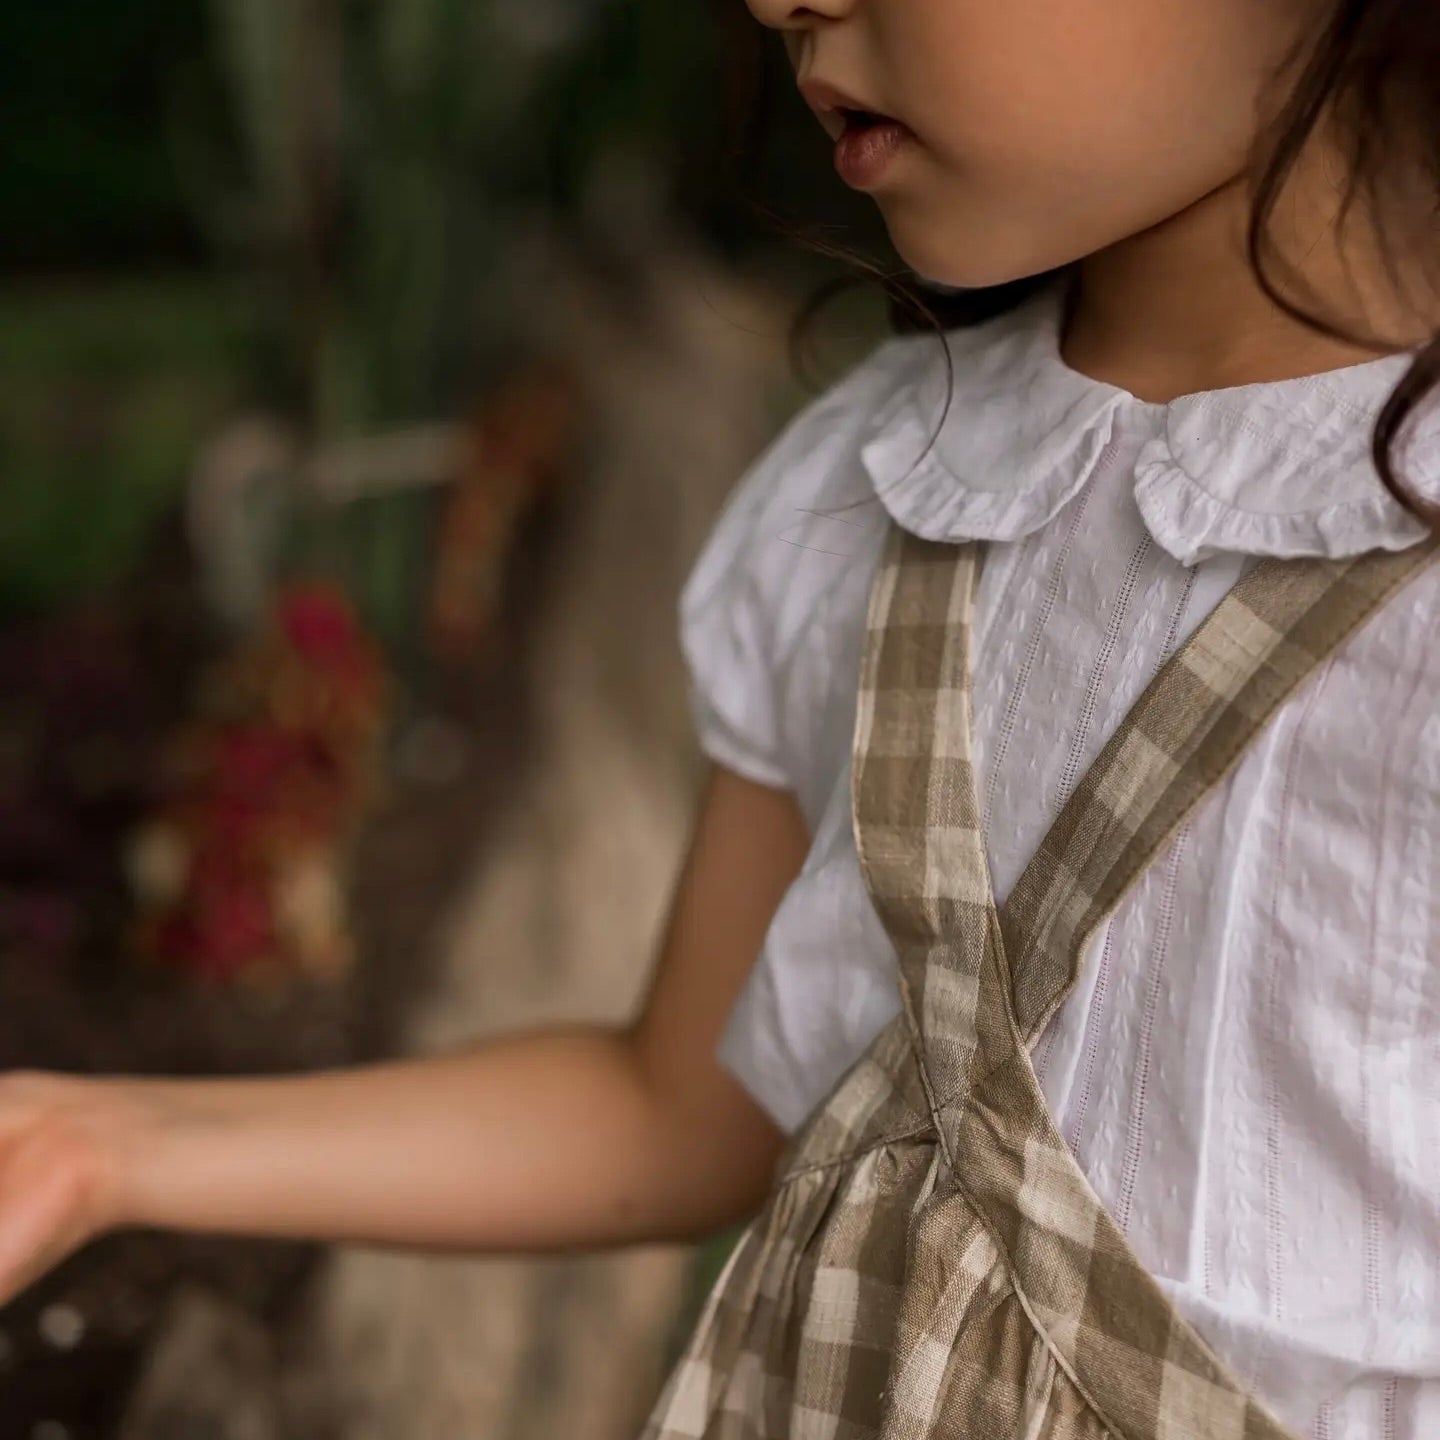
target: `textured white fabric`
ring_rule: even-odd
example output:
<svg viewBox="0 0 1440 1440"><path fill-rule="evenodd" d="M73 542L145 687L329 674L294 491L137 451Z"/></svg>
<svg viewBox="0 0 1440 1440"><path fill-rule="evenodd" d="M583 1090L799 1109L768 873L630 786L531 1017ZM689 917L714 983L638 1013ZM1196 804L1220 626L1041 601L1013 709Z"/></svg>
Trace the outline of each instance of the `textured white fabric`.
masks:
<svg viewBox="0 0 1440 1440"><path fill-rule="evenodd" d="M977 772L996 894L1003 900L1075 782L1159 666L1257 555L1338 555L1413 544L1424 532L1382 489L1368 461L1369 424L1405 362L1404 356L1317 377L1149 403L1070 371L1057 354L1058 303L1049 295L978 331L952 333L953 383L933 336L892 341L792 425L742 483L686 587L681 616L701 743L715 760L760 782L794 789L813 832L813 852L782 905L721 1043L721 1059L787 1130L795 1128L898 1008L891 950L862 886L850 825L850 743L866 596L887 515L922 536L993 540L980 592L975 675ZM1182 1311L1283 1419L1319 1440L1434 1440L1440 1429L1440 566L1398 596L1296 697L1119 910L1089 955L1083 979L1036 1049L1048 1103L1091 1183ZM1406 465L1433 495L1440 436L1422 426L1407 445ZM949 384L951 409L927 450Z"/></svg>

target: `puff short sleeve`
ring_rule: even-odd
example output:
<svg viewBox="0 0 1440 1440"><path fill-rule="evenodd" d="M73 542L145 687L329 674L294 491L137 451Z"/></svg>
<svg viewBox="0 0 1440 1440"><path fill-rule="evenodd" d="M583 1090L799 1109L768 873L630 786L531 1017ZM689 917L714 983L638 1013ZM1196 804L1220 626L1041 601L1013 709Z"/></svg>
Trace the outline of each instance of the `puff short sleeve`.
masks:
<svg viewBox="0 0 1440 1440"><path fill-rule="evenodd" d="M756 552L763 544L763 524L777 477L767 455L744 476L721 513L681 594L680 641L688 671L691 711L699 745L707 758L759 784L780 788L792 786L783 755L772 622Z"/></svg>
<svg viewBox="0 0 1440 1440"><path fill-rule="evenodd" d="M856 466L855 443L893 371L894 345L884 347L796 417L742 478L716 523L683 590L680 606L680 639L689 674L691 707L700 747L708 758L760 784L803 792L814 761L805 737L816 717L801 714L817 699L804 683L824 636L816 628L823 594L838 563L836 538L846 543L853 531L834 518L859 502L877 511L873 487Z"/></svg>

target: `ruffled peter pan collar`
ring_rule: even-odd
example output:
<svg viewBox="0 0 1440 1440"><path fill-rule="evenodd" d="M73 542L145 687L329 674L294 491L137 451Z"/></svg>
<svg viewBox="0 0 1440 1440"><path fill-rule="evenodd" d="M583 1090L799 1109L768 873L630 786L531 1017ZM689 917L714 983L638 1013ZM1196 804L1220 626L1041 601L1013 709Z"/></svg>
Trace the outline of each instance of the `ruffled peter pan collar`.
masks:
<svg viewBox="0 0 1440 1440"><path fill-rule="evenodd" d="M862 440L861 458L882 503L898 525L925 538L1017 540L1041 528L1088 482L1121 427L1138 427L1143 438L1133 473L1134 497L1154 540L1187 566L1221 551L1284 557L1353 555L1376 549L1403 550L1429 531L1384 489L1370 459L1370 433L1380 407L1409 362L1403 354L1311 377L1193 394L1159 406L1069 369L1058 353L1062 296L1050 290L1011 314L977 329L948 333L953 378L935 341L924 336L898 343L895 382L885 391ZM1440 424L1429 414L1413 428L1401 452L1406 479L1427 495L1440 494ZM948 391L950 410L936 432Z"/></svg>

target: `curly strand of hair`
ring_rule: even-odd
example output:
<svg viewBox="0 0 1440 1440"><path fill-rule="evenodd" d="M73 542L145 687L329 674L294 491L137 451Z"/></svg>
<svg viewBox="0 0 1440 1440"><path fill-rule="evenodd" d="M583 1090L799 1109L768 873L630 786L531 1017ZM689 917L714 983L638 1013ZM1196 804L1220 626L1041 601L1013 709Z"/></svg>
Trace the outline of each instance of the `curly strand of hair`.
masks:
<svg viewBox="0 0 1440 1440"><path fill-rule="evenodd" d="M1382 350L1393 348L1383 341L1340 326L1318 309L1291 298L1276 273L1284 265L1272 238L1271 225L1290 176L1322 124L1331 117L1344 117L1349 134L1346 182L1336 223L1345 225L1363 194L1373 221L1384 211L1381 178L1386 169L1375 158L1400 150L1387 122L1406 79L1403 68L1408 58L1424 98L1424 76L1433 81L1440 26L1432 16L1418 14L1414 0L1339 0L1313 45L1300 73L1267 138L1268 146L1255 185L1248 224L1247 249L1250 265L1264 293L1278 308L1321 335ZM1440 382L1440 338L1440 334L1418 349L1410 368L1385 402L1373 428L1371 453L1380 481L1401 505L1431 526L1440 529L1440 505L1421 495L1400 479L1396 459L1402 432ZM1399 262L1382 240L1381 253L1393 284L1400 286ZM1432 150L1427 170L1432 186L1440 174L1440 150ZM1405 21L1418 19L1417 45L1406 45ZM1434 144L1422 125L1417 144Z"/></svg>

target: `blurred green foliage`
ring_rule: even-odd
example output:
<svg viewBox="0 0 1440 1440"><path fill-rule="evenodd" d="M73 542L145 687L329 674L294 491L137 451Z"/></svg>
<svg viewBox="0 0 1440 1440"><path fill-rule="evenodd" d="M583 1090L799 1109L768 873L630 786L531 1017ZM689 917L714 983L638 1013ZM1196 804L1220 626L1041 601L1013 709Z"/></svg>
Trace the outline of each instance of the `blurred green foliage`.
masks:
<svg viewBox="0 0 1440 1440"><path fill-rule="evenodd" d="M181 180L160 137L179 82L196 83L205 51L205 17L202 7L165 0L57 0L49 5L15 4L0 6L0 210L0 266L53 269L197 258L199 244Z"/></svg>
<svg viewBox="0 0 1440 1440"><path fill-rule="evenodd" d="M9 288L0 294L0 618L98 591L131 573L159 520L173 507L196 446L235 394L249 330L244 297L205 278L131 278L43 288Z"/></svg>
<svg viewBox="0 0 1440 1440"><path fill-rule="evenodd" d="M201 113L180 131L191 173L209 178L195 190L208 230L224 254L257 267L277 334L272 376L281 386L277 398L327 435L450 412L473 397L477 376L502 364L526 319L524 299L507 287L507 256L536 221L570 232L594 220L592 181L614 159L641 167L662 209L696 190L696 176L715 178L724 113L719 45L705 14L653 0L209 0L212 44L231 123L217 129Z"/></svg>
<svg viewBox="0 0 1440 1440"><path fill-rule="evenodd" d="M523 345L529 300L510 283L514 256L538 221L593 255L628 238L602 180L619 173L652 188L655 207L736 255L770 238L734 196L725 161L734 144L722 20L744 20L738 0L697 8L662 0L212 0L177 7L167 0L58 0L50 6L0 8L0 205L11 220L0 240L0 613L58 603L124 577L179 494L196 448L236 400L266 408L321 441L462 413ZM371 618L393 637L405 633L428 538L427 498L412 494L357 503L314 539L316 552L341 557ZM748 182L757 196L794 217L818 217L830 238L867 238L868 211L829 177L820 136L794 96L778 46L769 46L769 80L783 96Z"/></svg>

